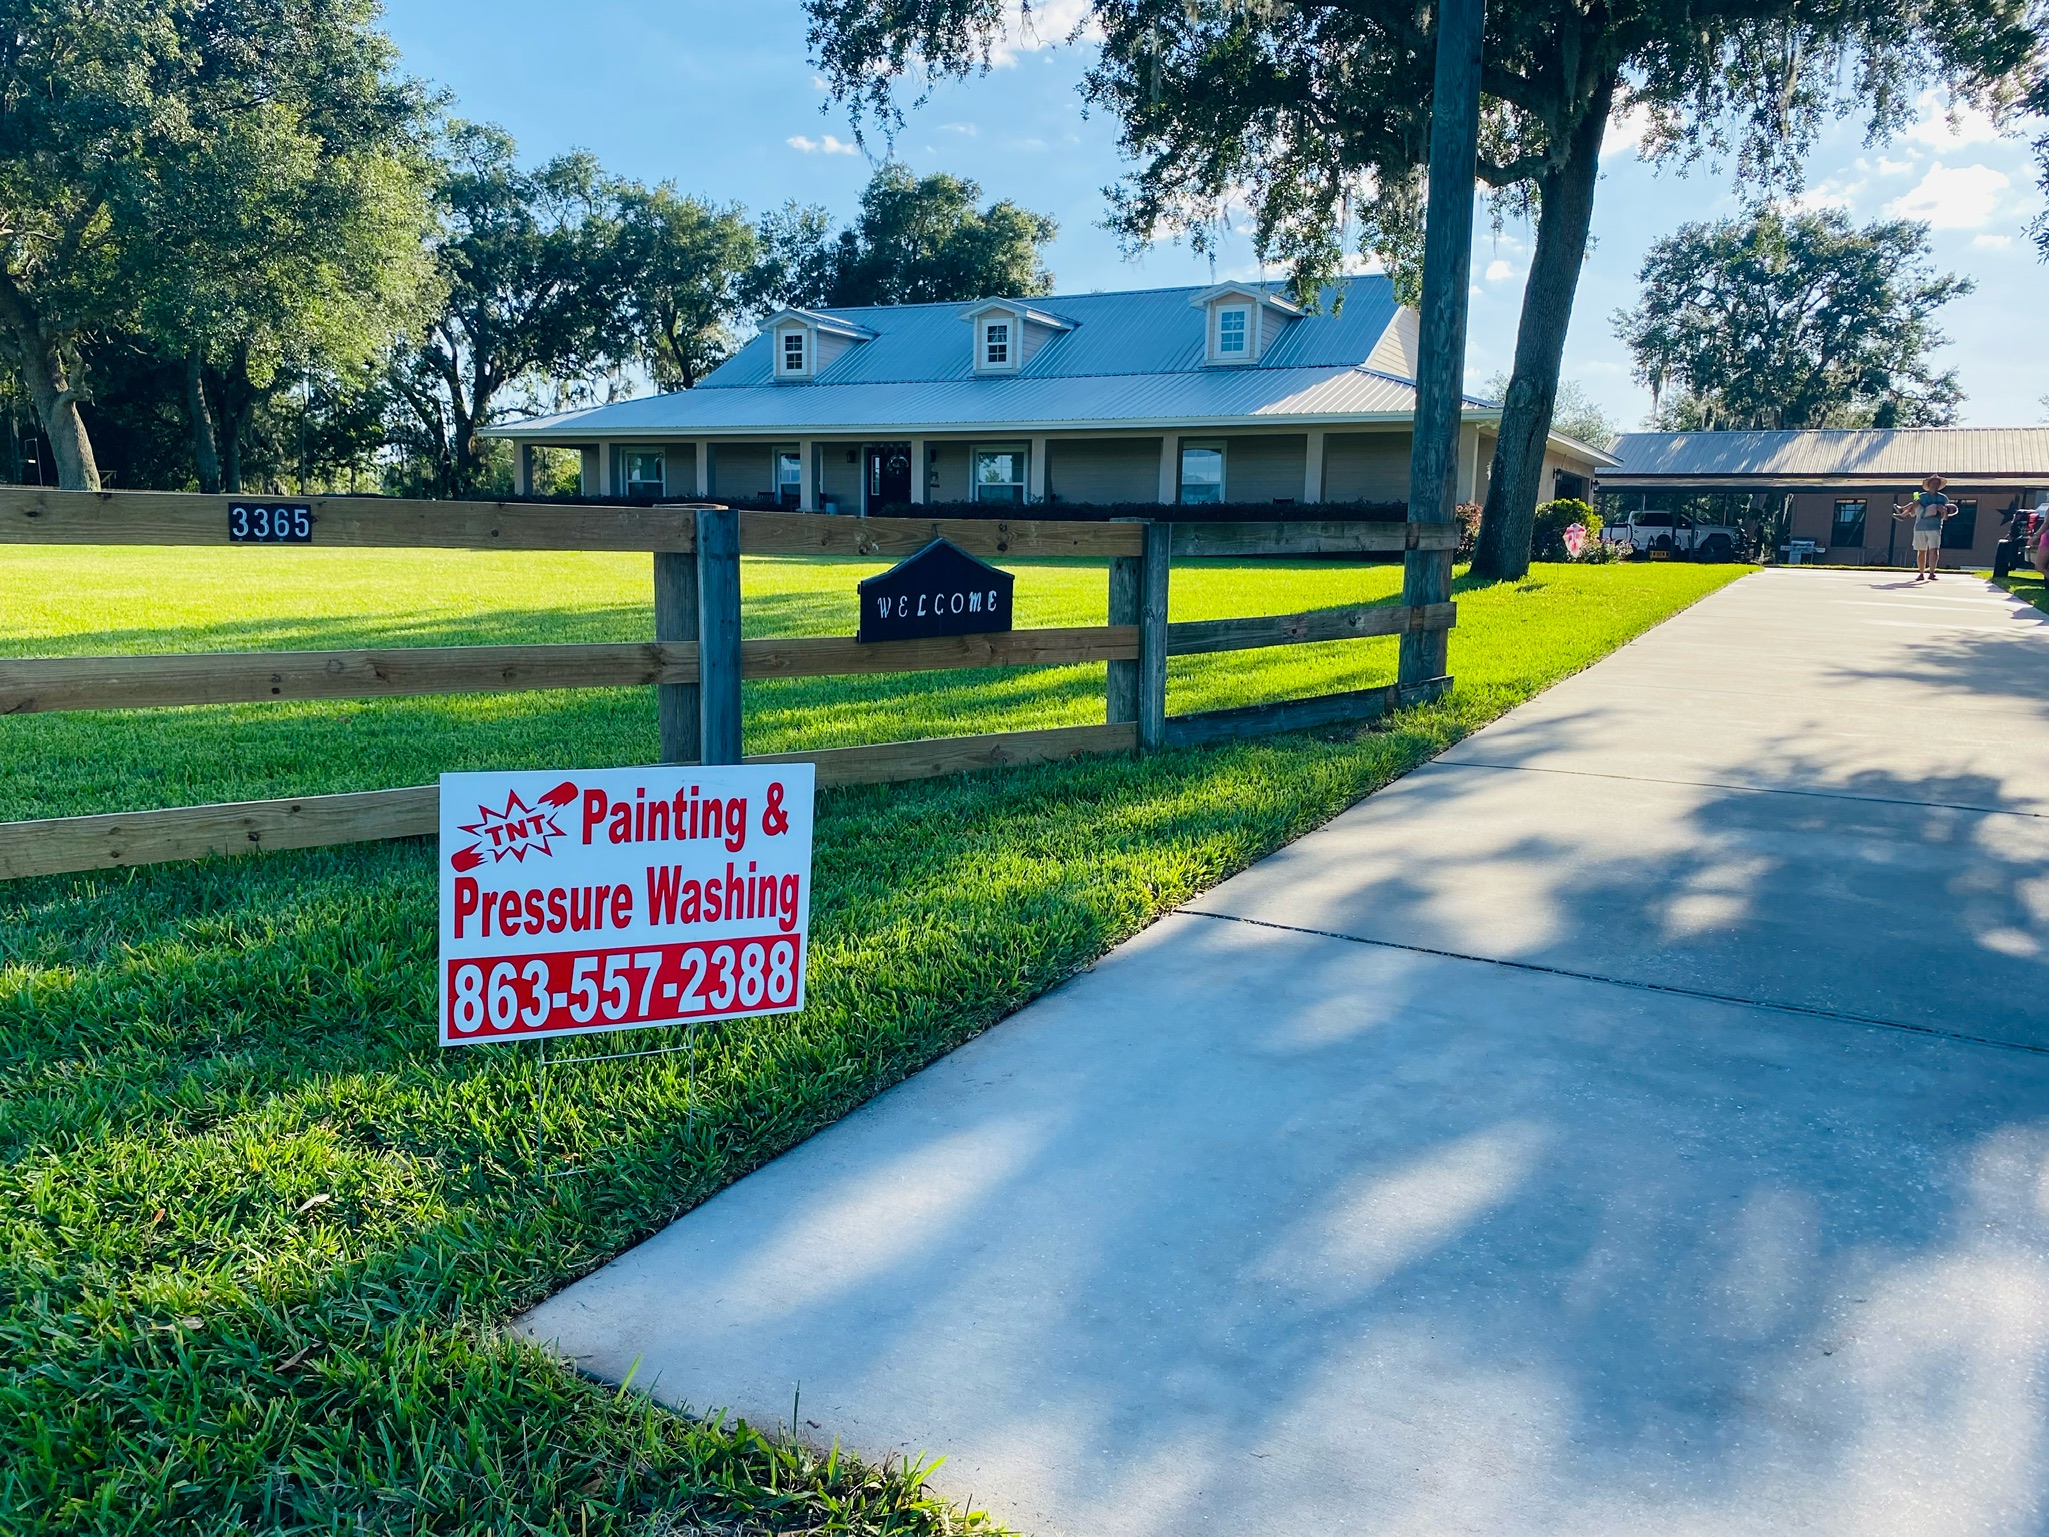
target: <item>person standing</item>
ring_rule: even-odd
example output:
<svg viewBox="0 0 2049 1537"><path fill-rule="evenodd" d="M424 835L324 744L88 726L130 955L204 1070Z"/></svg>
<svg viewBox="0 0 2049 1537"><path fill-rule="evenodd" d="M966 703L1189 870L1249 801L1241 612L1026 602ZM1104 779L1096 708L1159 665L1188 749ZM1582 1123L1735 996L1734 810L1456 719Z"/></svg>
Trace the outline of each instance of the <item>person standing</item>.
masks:
<svg viewBox="0 0 2049 1537"><path fill-rule="evenodd" d="M1895 519L1912 519L1912 542L1917 564L1916 582L1935 580L1942 543L1943 525L1957 510L1944 493L1945 479L1939 475L1929 475L1922 483L1922 490L1907 505L1896 504L1893 510Z"/></svg>

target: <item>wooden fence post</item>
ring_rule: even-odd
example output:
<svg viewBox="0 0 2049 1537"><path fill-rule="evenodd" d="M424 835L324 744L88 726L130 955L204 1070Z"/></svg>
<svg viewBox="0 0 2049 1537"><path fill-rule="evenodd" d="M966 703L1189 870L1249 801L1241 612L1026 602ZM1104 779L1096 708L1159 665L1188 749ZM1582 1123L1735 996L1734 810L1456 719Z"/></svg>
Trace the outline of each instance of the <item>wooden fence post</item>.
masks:
<svg viewBox="0 0 2049 1537"><path fill-rule="evenodd" d="M1485 0L1443 0L1438 11L1417 396L1413 428L1409 516L1410 526L1455 522L1457 457L1461 422ZM1412 548L1405 557L1403 603L1413 608L1448 601L1454 552ZM1405 633L1399 643L1398 685L1412 689L1447 673L1447 632L1438 630Z"/></svg>
<svg viewBox="0 0 2049 1537"><path fill-rule="evenodd" d="M1141 620L1144 564L1143 557L1112 557L1109 562L1108 595L1108 623L1113 626L1137 626ZM1139 720L1140 662L1135 660L1112 661L1107 664L1106 695L1106 722L1112 724ZM1140 522L1144 520L1119 519L1118 522Z"/></svg>
<svg viewBox="0 0 2049 1537"><path fill-rule="evenodd" d="M740 763L742 756L742 671L739 513L729 508L698 510L696 517L701 762L707 765Z"/></svg>
<svg viewBox="0 0 2049 1537"><path fill-rule="evenodd" d="M653 557L655 637L658 643L678 643L698 640L699 584L697 560L694 555L659 551ZM700 684L657 684L657 696L660 762L671 764L698 762L701 753Z"/></svg>
<svg viewBox="0 0 2049 1537"><path fill-rule="evenodd" d="M1165 745L1169 591L1173 524L1163 521L1151 521L1145 524L1139 617L1140 655L1138 662L1138 737L1140 753L1156 752Z"/></svg>

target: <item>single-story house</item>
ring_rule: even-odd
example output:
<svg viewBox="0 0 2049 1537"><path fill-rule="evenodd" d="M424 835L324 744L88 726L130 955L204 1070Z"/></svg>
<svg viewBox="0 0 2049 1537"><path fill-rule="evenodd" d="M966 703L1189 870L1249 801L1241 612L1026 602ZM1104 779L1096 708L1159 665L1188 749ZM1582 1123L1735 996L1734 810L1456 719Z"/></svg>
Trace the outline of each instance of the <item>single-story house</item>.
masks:
<svg viewBox="0 0 2049 1537"><path fill-rule="evenodd" d="M1420 324L1380 275L1345 283L1341 302L1306 312L1271 286L1245 283L1040 298L779 312L735 355L694 388L493 428L517 447L519 491L531 492L536 449L578 450L584 495L714 500L861 515L890 505L969 501L1006 504L1406 502ZM1461 500L1483 499L1501 408L1469 399L1463 417L1458 487ZM1550 443L1545 484L1556 494L1584 494L1607 455L1560 436Z"/></svg>
<svg viewBox="0 0 2049 1537"><path fill-rule="evenodd" d="M1850 565L1903 565L1913 563L1908 526L1892 517L1893 505L1906 502L1930 473L1947 477L1947 493L1960 511L1945 525L1943 562L1959 566L1987 566L2015 511L2049 500L2049 427L1632 433L1617 439L1614 464L1599 471L1598 490L1605 516L1650 509L1688 512L1707 521L1730 522L1776 517L1778 542L1809 541L1821 560Z"/></svg>

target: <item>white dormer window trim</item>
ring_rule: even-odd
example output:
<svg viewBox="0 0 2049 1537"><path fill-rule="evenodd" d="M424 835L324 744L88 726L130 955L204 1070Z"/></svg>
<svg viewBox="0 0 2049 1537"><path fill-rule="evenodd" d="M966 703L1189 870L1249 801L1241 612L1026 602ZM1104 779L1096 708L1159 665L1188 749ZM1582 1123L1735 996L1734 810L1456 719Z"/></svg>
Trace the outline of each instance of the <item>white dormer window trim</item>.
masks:
<svg viewBox="0 0 2049 1537"><path fill-rule="evenodd" d="M1253 307L1245 304L1219 304L1215 310L1215 352L1219 362L1250 361L1253 356Z"/></svg>
<svg viewBox="0 0 2049 1537"><path fill-rule="evenodd" d="M1015 352L1016 342L1013 323L1008 316L992 316L982 322L981 365L990 370L1009 370L1015 367Z"/></svg>
<svg viewBox="0 0 2049 1537"><path fill-rule="evenodd" d="M804 379L811 377L815 346L808 327L792 326L779 330L777 345L777 378Z"/></svg>

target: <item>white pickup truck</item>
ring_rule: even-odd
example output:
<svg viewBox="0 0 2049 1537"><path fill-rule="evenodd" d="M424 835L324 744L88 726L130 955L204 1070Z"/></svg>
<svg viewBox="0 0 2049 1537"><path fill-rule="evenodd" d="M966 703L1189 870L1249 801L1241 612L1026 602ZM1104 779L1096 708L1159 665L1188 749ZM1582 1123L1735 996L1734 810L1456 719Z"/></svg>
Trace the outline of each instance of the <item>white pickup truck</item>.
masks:
<svg viewBox="0 0 2049 1537"><path fill-rule="evenodd" d="M1698 525L1688 514L1643 509L1605 523L1600 534L1605 542L1630 545L1638 556L1656 551L1708 562L1725 562L1737 557L1736 530L1718 525Z"/></svg>

